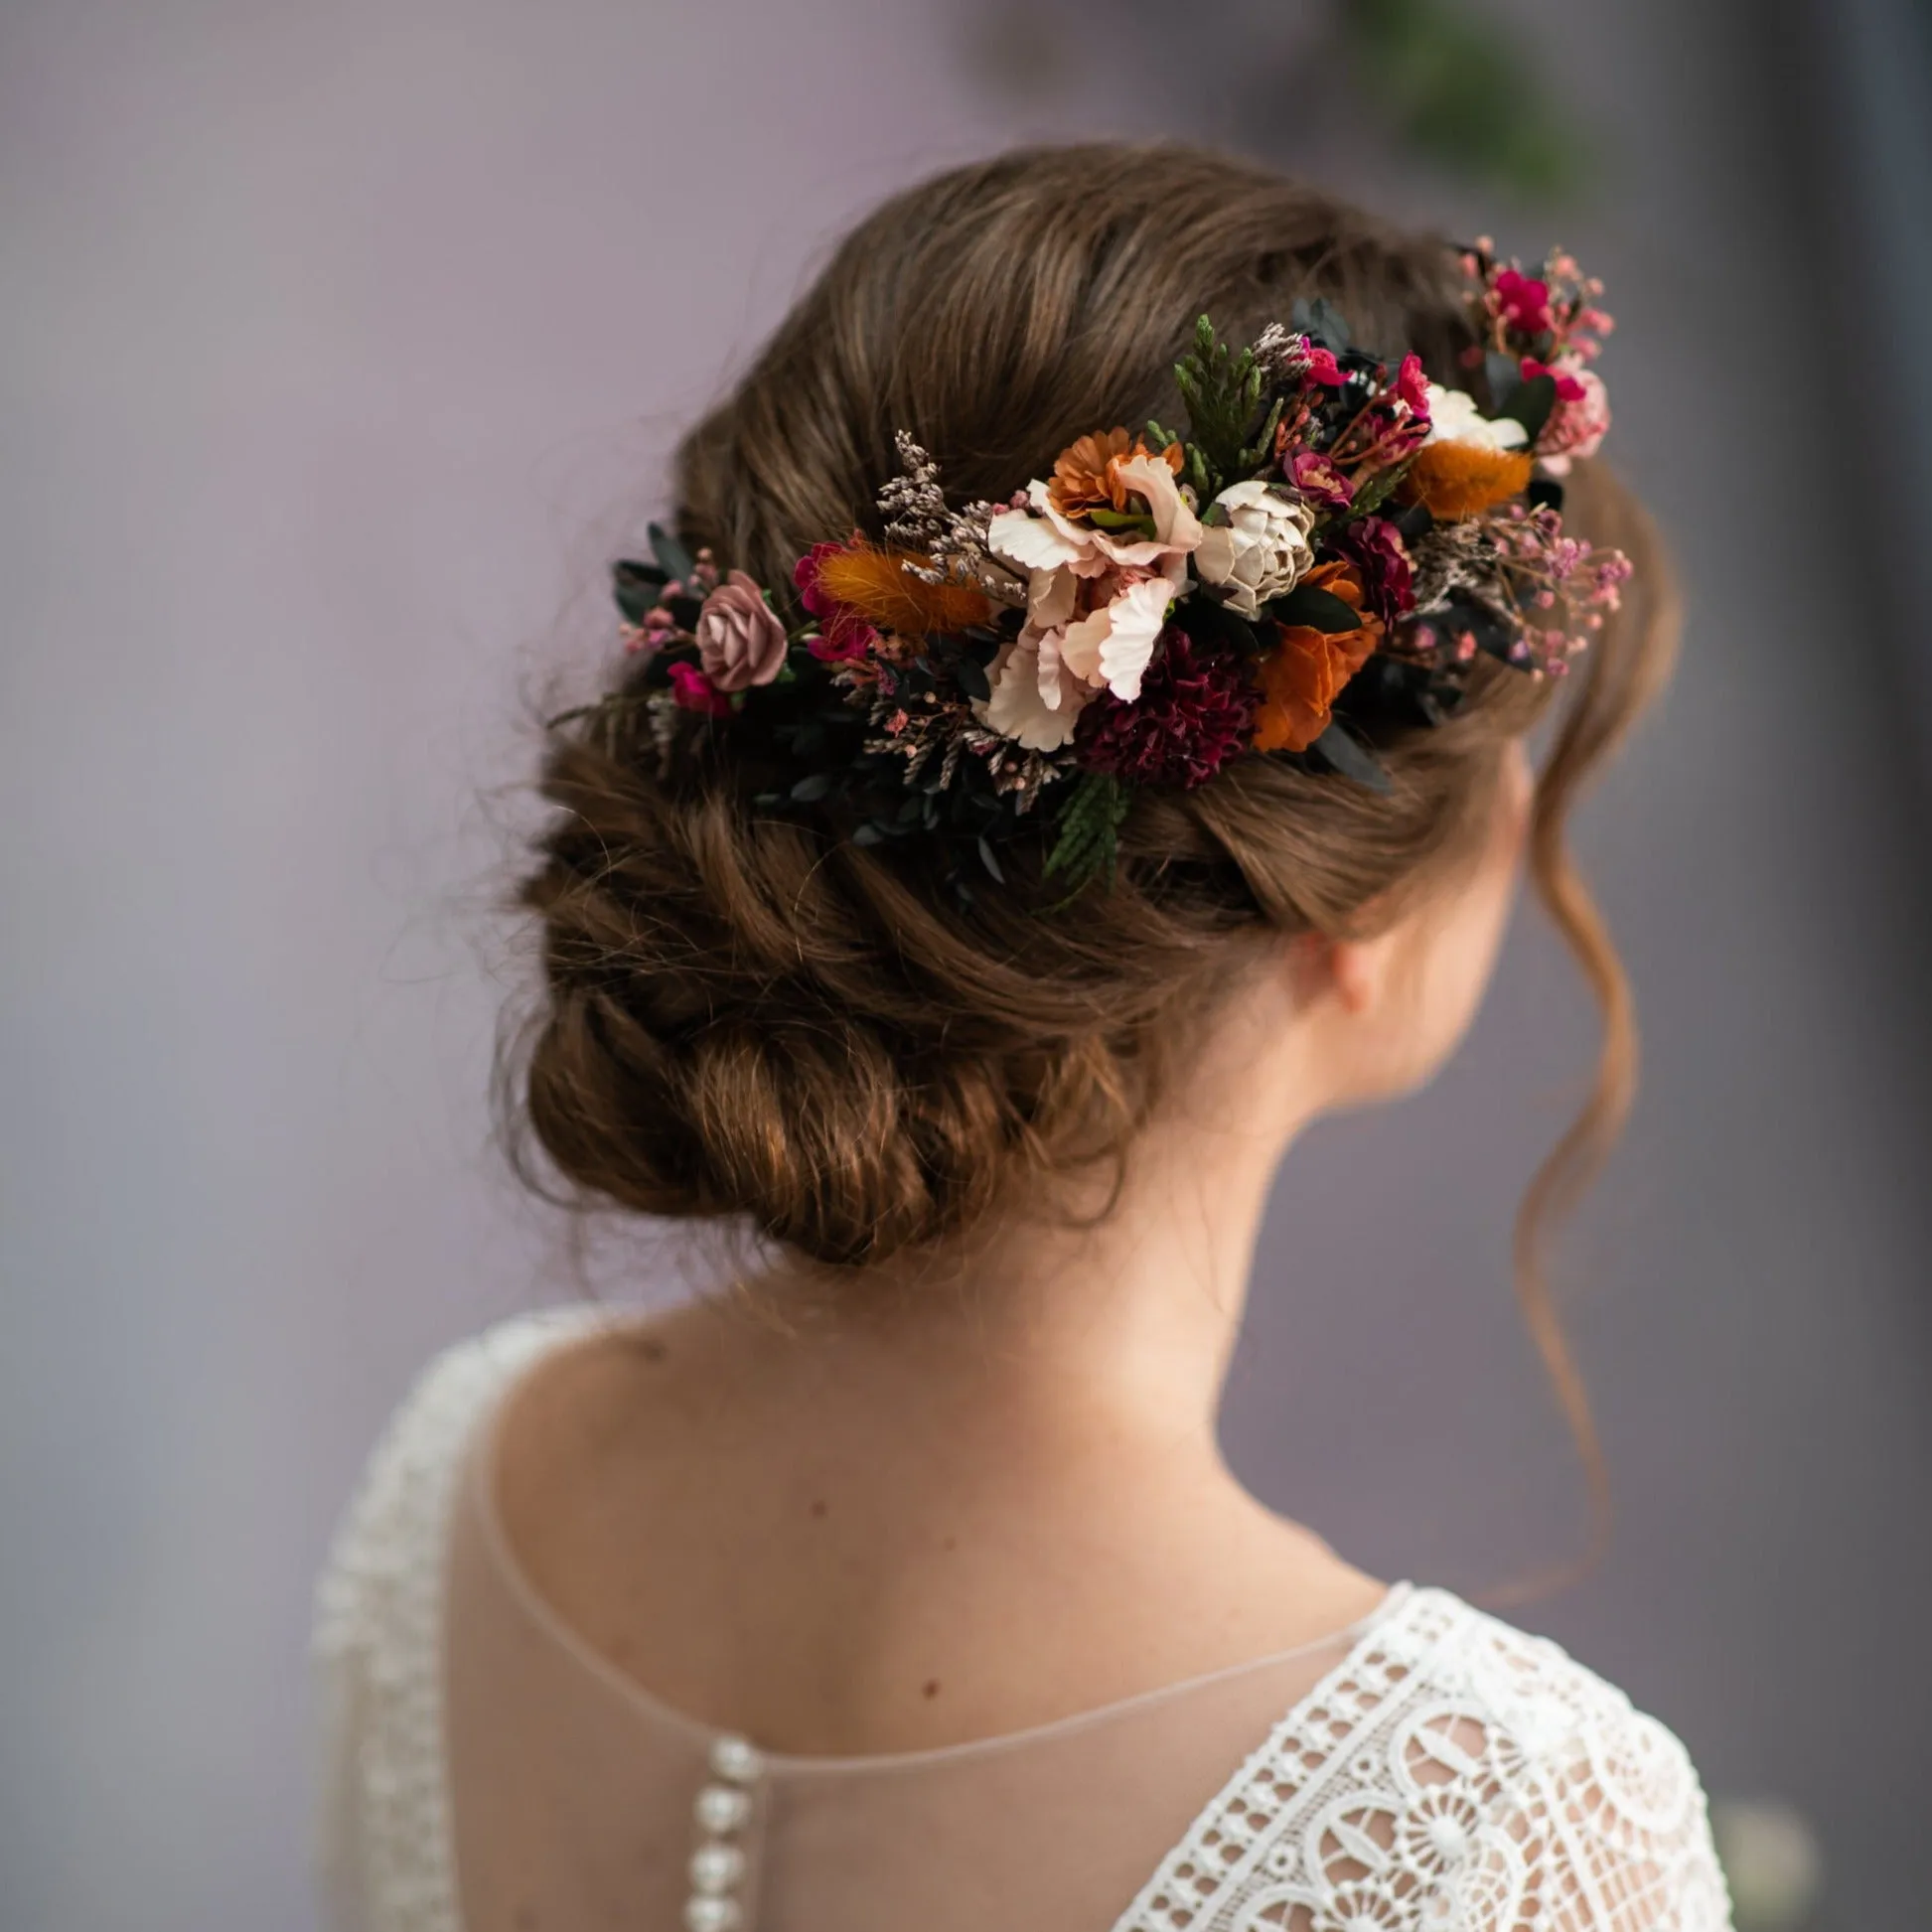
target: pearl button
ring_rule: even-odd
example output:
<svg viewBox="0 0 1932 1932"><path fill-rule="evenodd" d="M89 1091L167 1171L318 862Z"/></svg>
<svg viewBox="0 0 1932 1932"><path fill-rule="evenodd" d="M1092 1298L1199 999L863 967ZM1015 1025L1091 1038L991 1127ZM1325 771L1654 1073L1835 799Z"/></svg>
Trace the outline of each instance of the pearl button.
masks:
<svg viewBox="0 0 1932 1932"><path fill-rule="evenodd" d="M759 1775L763 1767L762 1756L749 1741L739 1736L727 1735L715 1739L710 1749L710 1765L716 1775L737 1784L748 1783Z"/></svg>
<svg viewBox="0 0 1932 1932"><path fill-rule="evenodd" d="M703 1894L723 1894L736 1886L744 1872L744 1857L736 1848L724 1845L702 1847L691 1857L689 1874L694 1891Z"/></svg>
<svg viewBox="0 0 1932 1932"><path fill-rule="evenodd" d="M724 1785L712 1784L703 1787L696 1796L694 1812L698 1825L707 1833L718 1836L730 1834L744 1825L750 1813L751 1801L748 1793Z"/></svg>
<svg viewBox="0 0 1932 1932"><path fill-rule="evenodd" d="M724 1897L699 1895L690 1899L684 1909L684 1921L689 1932L736 1932L742 1921L741 1909L734 1900Z"/></svg>

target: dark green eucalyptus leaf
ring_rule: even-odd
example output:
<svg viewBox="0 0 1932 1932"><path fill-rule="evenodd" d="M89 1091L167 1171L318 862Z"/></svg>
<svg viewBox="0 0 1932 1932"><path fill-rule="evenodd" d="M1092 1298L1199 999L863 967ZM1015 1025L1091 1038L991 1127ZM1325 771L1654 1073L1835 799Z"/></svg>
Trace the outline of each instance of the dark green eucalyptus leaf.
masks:
<svg viewBox="0 0 1932 1932"><path fill-rule="evenodd" d="M886 834L872 822L868 821L859 824L852 833L853 843L860 846L874 846L884 842Z"/></svg>
<svg viewBox="0 0 1932 1932"><path fill-rule="evenodd" d="M1339 355L1352 347L1352 335L1347 321L1326 297L1316 297L1312 302L1302 297L1293 304L1290 317L1293 327Z"/></svg>
<svg viewBox="0 0 1932 1932"><path fill-rule="evenodd" d="M792 786L790 794L793 801L804 804L817 802L825 798L833 791L836 781L832 774L824 772L815 772L807 775Z"/></svg>
<svg viewBox="0 0 1932 1932"><path fill-rule="evenodd" d="M1372 754L1337 721L1332 721L1312 743L1310 749L1320 754L1330 767L1338 773L1378 793L1389 794L1394 788L1388 774Z"/></svg>
<svg viewBox="0 0 1932 1932"><path fill-rule="evenodd" d="M1295 587L1287 596L1269 604L1269 615L1282 624L1312 628L1328 634L1344 633L1361 628L1361 614L1343 599L1330 592L1305 583Z"/></svg>
<svg viewBox="0 0 1932 1932"><path fill-rule="evenodd" d="M1528 446L1534 446L1557 403L1556 377L1546 372L1520 383L1510 392L1498 413L1502 417L1518 421L1525 428Z"/></svg>
<svg viewBox="0 0 1932 1932"><path fill-rule="evenodd" d="M955 678L960 688L970 698L985 701L991 697L991 685L985 669L976 660L963 654L955 664Z"/></svg>
<svg viewBox="0 0 1932 1932"><path fill-rule="evenodd" d="M976 841L977 851L982 864L994 881L1001 884L1005 884L1005 877L986 838L981 834Z"/></svg>
<svg viewBox="0 0 1932 1932"><path fill-rule="evenodd" d="M664 573L655 566L627 559L613 565L612 574L614 598L623 617L632 625L641 625L649 611L660 602L660 591L665 579Z"/></svg>
<svg viewBox="0 0 1932 1932"><path fill-rule="evenodd" d="M1522 379L1519 359L1503 352L1491 350L1484 357L1484 372L1492 399L1499 399L1511 393Z"/></svg>
<svg viewBox="0 0 1932 1932"><path fill-rule="evenodd" d="M1214 598L1203 595L1188 599L1176 607L1175 623L1209 648L1231 648L1251 658L1262 655L1262 642L1251 621Z"/></svg>
<svg viewBox="0 0 1932 1932"><path fill-rule="evenodd" d="M681 543L662 526L654 522L648 526L648 533L657 562L666 572L669 577L689 582L695 567L694 560Z"/></svg>

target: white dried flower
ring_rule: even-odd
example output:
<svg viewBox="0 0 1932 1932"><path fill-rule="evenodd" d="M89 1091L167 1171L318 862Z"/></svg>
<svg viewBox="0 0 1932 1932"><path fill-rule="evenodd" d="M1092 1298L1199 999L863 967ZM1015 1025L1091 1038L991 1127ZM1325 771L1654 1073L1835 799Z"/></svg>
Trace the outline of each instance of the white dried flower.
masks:
<svg viewBox="0 0 1932 1932"><path fill-rule="evenodd" d="M1505 452L1524 447L1529 439L1522 424L1510 418L1485 418L1474 397L1465 391L1446 389L1430 381L1427 388L1430 428L1426 441L1470 445L1495 452Z"/></svg>
<svg viewBox="0 0 1932 1932"><path fill-rule="evenodd" d="M1313 563L1309 534L1315 513L1305 500L1285 489L1258 480L1237 483L1224 490L1214 502L1227 518L1207 524L1193 560L1196 573L1203 582L1221 588L1226 605L1247 618L1257 616L1260 606L1290 591Z"/></svg>

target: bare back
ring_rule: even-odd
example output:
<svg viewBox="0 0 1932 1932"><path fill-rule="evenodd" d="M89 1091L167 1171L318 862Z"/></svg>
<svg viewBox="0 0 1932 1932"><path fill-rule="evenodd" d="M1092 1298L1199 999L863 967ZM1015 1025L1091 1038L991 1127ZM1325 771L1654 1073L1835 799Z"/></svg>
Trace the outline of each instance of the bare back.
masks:
<svg viewBox="0 0 1932 1932"><path fill-rule="evenodd" d="M801 1756L917 1750L1022 1729L1322 1638L1371 1612L1386 1590L1243 1492L1196 1427L1150 1449L1073 1398L1031 1402L1021 1375L1003 1378L969 1359L910 1370L890 1353L783 1333L731 1310L701 1306L594 1337L539 1365L510 1401L495 1441L493 1482L510 1549L540 1597L599 1654L674 1709Z"/></svg>

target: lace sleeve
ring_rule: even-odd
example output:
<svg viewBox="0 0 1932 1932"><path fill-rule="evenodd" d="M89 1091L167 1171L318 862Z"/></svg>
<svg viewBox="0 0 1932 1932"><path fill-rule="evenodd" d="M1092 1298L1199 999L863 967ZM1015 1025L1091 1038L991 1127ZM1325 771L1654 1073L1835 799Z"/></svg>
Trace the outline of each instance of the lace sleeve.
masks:
<svg viewBox="0 0 1932 1932"><path fill-rule="evenodd" d="M1444 1840L1463 1834L1471 1854L1453 1888L1457 1909L1438 1908L1438 1923L1475 1932L1727 1932L1732 1923L1696 1774L1682 1745L1663 1725L1635 1710L1613 1689L1569 1667L1581 1681L1575 1701L1471 1711L1442 1706L1408 1731L1408 1769ZM1439 1821L1453 1813L1458 1826L1445 1833Z"/></svg>
<svg viewBox="0 0 1932 1932"><path fill-rule="evenodd" d="M317 1589L312 1641L321 1746L317 1862L330 1932L457 1932L447 1782L442 1754L442 1594L450 1507L456 1476L479 1415L536 1356L600 1319L592 1310L521 1317L445 1351L420 1376L373 1450L334 1541Z"/></svg>
<svg viewBox="0 0 1932 1932"><path fill-rule="evenodd" d="M1115 1932L1731 1932L1728 1899L1709 1834L1702 1789L1683 1745L1664 1727L1550 1642L1523 1634L1441 1591L1422 1590L1283 1720L1155 1874Z"/></svg>

